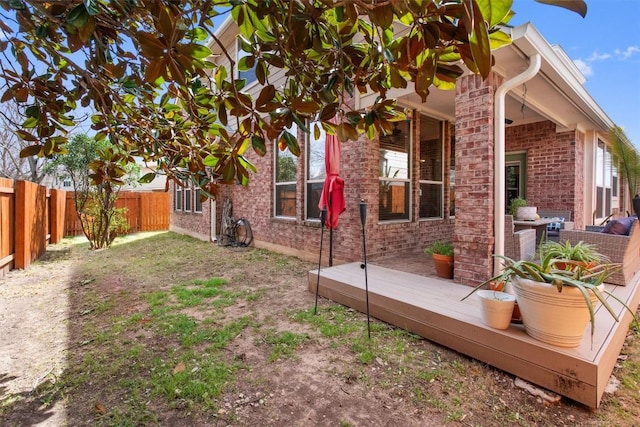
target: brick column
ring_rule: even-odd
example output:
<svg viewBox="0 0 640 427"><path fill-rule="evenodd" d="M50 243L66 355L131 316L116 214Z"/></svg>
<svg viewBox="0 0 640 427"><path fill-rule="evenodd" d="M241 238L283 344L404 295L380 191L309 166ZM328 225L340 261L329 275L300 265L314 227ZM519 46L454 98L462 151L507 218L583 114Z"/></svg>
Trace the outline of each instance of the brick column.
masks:
<svg viewBox="0 0 640 427"><path fill-rule="evenodd" d="M498 75L492 74L485 82L479 75L471 75L461 78L456 87L455 155L456 159L456 204L455 223L453 240L455 249L455 281L463 284L476 285L492 276L494 238L493 234L494 194L494 127L493 123L494 109L494 92L500 83Z"/></svg>

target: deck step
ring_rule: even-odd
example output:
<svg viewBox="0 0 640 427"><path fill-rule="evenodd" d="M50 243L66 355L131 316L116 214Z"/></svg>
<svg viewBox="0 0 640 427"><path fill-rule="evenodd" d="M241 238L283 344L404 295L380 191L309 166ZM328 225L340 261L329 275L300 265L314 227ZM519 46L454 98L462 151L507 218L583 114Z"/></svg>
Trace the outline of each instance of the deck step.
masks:
<svg viewBox="0 0 640 427"><path fill-rule="evenodd" d="M459 301L472 289L468 286L369 264L366 269L369 294L369 307L371 316L469 356L593 408L598 406L625 339L632 317L620 303L610 298L610 303L621 319L618 324L601 306L596 311L596 328L592 344L589 327L581 346L570 349L556 347L536 340L527 335L522 325L513 324L506 330L492 329L482 324L478 297L473 296L463 301ZM365 273L358 262L320 269L319 295L365 313ZM607 289L631 307L637 309L640 298L639 274L629 286L607 285ZM309 290L315 294L319 271L313 269L309 274Z"/></svg>

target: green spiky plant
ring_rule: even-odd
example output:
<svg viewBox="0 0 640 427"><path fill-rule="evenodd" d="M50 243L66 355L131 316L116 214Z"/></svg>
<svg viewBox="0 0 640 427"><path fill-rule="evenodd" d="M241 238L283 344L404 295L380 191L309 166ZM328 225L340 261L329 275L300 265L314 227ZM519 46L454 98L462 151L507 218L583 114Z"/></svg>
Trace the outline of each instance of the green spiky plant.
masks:
<svg viewBox="0 0 640 427"><path fill-rule="evenodd" d="M506 283L515 277L531 280L537 282L553 284L560 293L565 286L577 288L583 296L590 315L591 333L592 340L595 330L595 307L590 300L590 290L618 323L619 318L607 301L605 296L610 296L624 306L636 320L635 313L622 301L615 295L605 290L598 288L616 269L620 268L620 264L603 263L589 268L574 261L575 268L571 269L558 268L557 264L567 262L567 260L556 258L553 252L545 253L542 248L540 261L517 261L505 256L496 256L503 260L505 265L502 272L477 286L460 300L465 300L478 290L483 288L493 281L502 281Z"/></svg>
<svg viewBox="0 0 640 427"><path fill-rule="evenodd" d="M428 247L424 249L424 253L428 255L437 254L447 256L454 256L454 249L453 245L445 242L437 241Z"/></svg>
<svg viewBox="0 0 640 427"><path fill-rule="evenodd" d="M512 199L509 208L509 214L513 216L515 218L517 215L518 208L528 206L527 201L526 199L519 197L515 197L517 198Z"/></svg>
<svg viewBox="0 0 640 427"><path fill-rule="evenodd" d="M607 263L610 261L608 257L598 251L595 245L587 243L581 241L573 245L568 241L564 243L548 240L540 244L539 251L540 253L550 255L556 260L556 264L560 261L572 261L580 263Z"/></svg>
<svg viewBox="0 0 640 427"><path fill-rule="evenodd" d="M609 140L611 144L612 156L618 161L619 169L626 180L628 184L629 200L633 200L634 196L640 193L640 154L626 135L623 129L617 126L613 126L609 131Z"/></svg>

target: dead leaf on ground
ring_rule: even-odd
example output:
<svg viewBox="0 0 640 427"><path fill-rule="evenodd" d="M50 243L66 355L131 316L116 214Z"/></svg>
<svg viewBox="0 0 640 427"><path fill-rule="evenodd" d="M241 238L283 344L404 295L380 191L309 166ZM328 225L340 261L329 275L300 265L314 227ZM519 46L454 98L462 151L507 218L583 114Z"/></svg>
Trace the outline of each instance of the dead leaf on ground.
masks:
<svg viewBox="0 0 640 427"><path fill-rule="evenodd" d="M98 402L96 402L94 406L96 411L102 415L105 415L107 412L106 408L100 403Z"/></svg>
<svg viewBox="0 0 640 427"><path fill-rule="evenodd" d="M176 375L177 373L185 371L186 368L184 363L183 362L179 362L174 368L173 371L173 375Z"/></svg>

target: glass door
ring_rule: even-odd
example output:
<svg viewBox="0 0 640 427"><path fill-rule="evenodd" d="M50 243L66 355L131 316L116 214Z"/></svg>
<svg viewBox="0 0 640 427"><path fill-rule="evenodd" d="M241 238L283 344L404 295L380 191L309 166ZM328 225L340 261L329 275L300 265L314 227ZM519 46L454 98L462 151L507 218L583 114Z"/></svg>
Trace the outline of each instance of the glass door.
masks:
<svg viewBox="0 0 640 427"><path fill-rule="evenodd" d="M522 198L526 198L526 153L519 153L515 154L506 154L505 173L505 196L506 206L505 206L507 213L512 200L519 197Z"/></svg>

